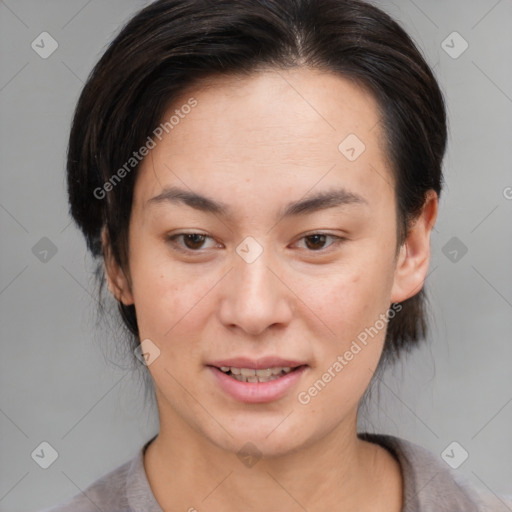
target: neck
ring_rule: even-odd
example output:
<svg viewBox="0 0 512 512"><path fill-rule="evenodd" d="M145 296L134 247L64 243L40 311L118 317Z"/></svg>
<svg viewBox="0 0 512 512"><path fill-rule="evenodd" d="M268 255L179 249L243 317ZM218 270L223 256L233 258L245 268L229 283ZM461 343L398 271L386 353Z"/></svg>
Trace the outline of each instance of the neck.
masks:
<svg viewBox="0 0 512 512"><path fill-rule="evenodd" d="M197 432L191 430L186 423L175 417L170 422L162 421L158 437L148 446L144 458L146 474L156 499L164 511L206 509L212 512L236 512L242 507L250 511L278 510L289 511L303 509L310 511L337 510L380 511L397 512L401 511L402 482L399 465L387 450L375 444L360 440L357 436L356 425L357 411L354 416L334 429L326 436L284 455L242 461L235 452L222 449Z"/></svg>

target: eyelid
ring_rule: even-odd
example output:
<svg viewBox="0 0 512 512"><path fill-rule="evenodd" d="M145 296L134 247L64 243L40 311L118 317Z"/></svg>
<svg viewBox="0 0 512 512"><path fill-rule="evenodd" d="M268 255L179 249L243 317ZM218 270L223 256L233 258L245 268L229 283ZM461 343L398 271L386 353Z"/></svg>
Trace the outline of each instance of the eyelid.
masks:
<svg viewBox="0 0 512 512"><path fill-rule="evenodd" d="M208 239L214 240L213 238L205 233L188 231L186 232L181 232L177 233L167 236L167 238L173 245L175 249L181 252L189 254L200 254L206 249L200 248L202 249L195 250L189 249L179 244L174 240L180 237L190 235L198 235Z"/></svg>
<svg viewBox="0 0 512 512"><path fill-rule="evenodd" d="M317 235L329 237L335 240L325 248L320 249L316 250L311 250L305 249L308 253L315 254L325 254L329 252L333 248L337 246L347 240L347 238L340 235L336 235L332 233L320 231L315 231L303 234L297 239L297 242L305 239L312 236Z"/></svg>
<svg viewBox="0 0 512 512"><path fill-rule="evenodd" d="M305 251L312 254L325 254L348 239L346 237L322 231L312 231L299 236L294 244L309 237L316 235L325 236L334 240L327 247L316 250L311 250L304 248ZM206 250L211 248L206 249L202 248L195 250L186 248L175 242L175 239L183 236L192 235L198 235L203 237L206 239L214 240L214 238L205 233L188 231L186 232L181 232L170 235L167 238L173 245L175 249L181 252L189 254L201 254Z"/></svg>

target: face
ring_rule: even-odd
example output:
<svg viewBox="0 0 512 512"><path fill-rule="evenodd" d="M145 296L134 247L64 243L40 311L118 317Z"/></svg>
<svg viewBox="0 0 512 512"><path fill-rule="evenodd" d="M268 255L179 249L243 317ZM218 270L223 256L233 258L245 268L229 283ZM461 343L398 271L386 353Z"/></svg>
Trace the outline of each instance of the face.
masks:
<svg viewBox="0 0 512 512"><path fill-rule="evenodd" d="M435 200L397 255L395 194L391 169L387 163L377 105L372 96L346 79L323 72L299 69L291 71L262 71L245 79L225 77L209 81L208 86L188 91L164 116L166 120L178 110L180 119L142 162L136 181L129 230L129 267L124 273L113 263L108 267L110 287L127 304L135 304L141 339L151 355L148 368L155 382L162 430L169 427L234 452L250 440L265 455L277 455L310 445L338 431L355 432L356 409L382 354L388 308L419 291L428 266L428 234L435 215ZM250 382L239 381L245 374Z"/></svg>

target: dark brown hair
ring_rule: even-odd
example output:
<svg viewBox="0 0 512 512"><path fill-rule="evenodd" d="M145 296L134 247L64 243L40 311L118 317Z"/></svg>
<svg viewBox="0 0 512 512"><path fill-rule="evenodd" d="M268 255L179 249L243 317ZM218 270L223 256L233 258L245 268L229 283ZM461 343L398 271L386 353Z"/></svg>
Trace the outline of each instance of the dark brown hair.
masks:
<svg viewBox="0 0 512 512"><path fill-rule="evenodd" d="M84 234L90 251L102 261L101 230L106 229L114 258L124 268L127 263L128 230L137 165L103 195L97 193L144 143L160 123L168 105L186 90L203 79L220 74L249 75L262 67L284 69L301 66L334 72L365 87L376 99L380 108L387 152L393 169L397 201L399 245L403 245L409 224L420 212L430 189L440 194L442 183L442 163L446 142L446 117L442 93L428 65L406 32L384 12L370 4L357 0L158 0L137 13L117 35L92 71L78 101L70 135L67 165L68 187L71 214ZM401 304L401 310L388 323L383 359L395 359L403 350L413 347L426 336L425 299L422 289ZM133 334L132 350L139 342L135 307L118 304L124 323Z"/></svg>

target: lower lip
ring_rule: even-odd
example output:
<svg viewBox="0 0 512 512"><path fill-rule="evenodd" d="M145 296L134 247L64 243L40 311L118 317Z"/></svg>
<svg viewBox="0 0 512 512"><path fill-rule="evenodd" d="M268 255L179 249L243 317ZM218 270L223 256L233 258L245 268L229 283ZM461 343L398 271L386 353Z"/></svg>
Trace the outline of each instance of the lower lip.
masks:
<svg viewBox="0 0 512 512"><path fill-rule="evenodd" d="M235 399L242 402L251 403L261 403L275 401L285 396L298 381L307 367L303 366L299 367L295 370L277 379L265 382L242 382L235 379L213 366L207 367L212 371L222 390Z"/></svg>

